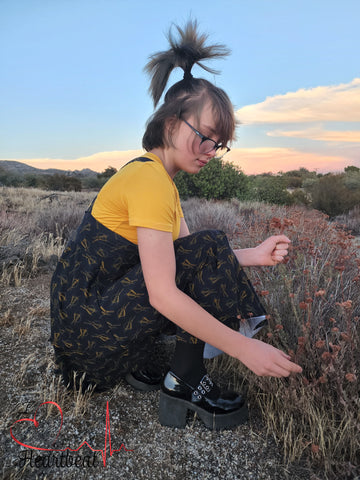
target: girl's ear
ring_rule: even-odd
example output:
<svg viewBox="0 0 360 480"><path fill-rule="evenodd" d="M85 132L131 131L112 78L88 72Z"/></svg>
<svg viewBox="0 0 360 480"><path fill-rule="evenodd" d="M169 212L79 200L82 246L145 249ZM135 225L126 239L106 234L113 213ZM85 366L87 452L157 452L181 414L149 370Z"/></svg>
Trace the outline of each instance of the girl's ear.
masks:
<svg viewBox="0 0 360 480"><path fill-rule="evenodd" d="M173 116L165 120L164 127L164 139L168 147L173 145L172 140L173 135L176 131L176 130L179 126L180 122L179 118L175 116Z"/></svg>
<svg viewBox="0 0 360 480"><path fill-rule="evenodd" d="M165 132L171 134L175 129L179 120L176 116L173 116L165 120Z"/></svg>

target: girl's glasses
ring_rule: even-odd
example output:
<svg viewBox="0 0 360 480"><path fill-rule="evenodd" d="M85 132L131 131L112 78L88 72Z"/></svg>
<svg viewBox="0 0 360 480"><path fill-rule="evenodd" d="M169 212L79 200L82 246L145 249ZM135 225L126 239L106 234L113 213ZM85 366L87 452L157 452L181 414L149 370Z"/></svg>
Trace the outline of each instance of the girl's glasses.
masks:
<svg viewBox="0 0 360 480"><path fill-rule="evenodd" d="M226 146L220 145L216 142L208 137L203 135L188 122L186 120L182 119L195 133L196 135L200 137L201 141L199 147L199 153L203 154L207 154L215 149L216 154L215 156L220 159L227 153L230 151L230 148Z"/></svg>

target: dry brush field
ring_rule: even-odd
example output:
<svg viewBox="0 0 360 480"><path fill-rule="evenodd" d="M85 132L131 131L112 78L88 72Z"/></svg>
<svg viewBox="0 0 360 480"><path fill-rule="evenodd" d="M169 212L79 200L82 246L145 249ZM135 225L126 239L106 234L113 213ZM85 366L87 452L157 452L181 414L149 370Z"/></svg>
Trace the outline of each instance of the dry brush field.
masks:
<svg viewBox="0 0 360 480"><path fill-rule="evenodd" d="M67 391L56 372L49 338L49 282L56 262L67 240L78 224L94 193L53 193L31 189L0 188L0 265L1 387L0 391L2 476L7 479L110 478L147 479L151 478L250 479L354 479L360 476L360 413L359 386L360 364L360 254L353 236L318 212L294 207L280 207L251 203L188 200L182 205L191 231L217 227L225 231L234 247L252 247L271 234L285 233L292 241L288 262L279 266L248 269L248 273L267 307L269 315L269 327L260 334L261 338L288 352L303 368L303 374L289 379L259 378L225 355L208 362L208 368L220 383L246 390L250 411L250 423L230 431L208 432L196 418L182 432L162 427L157 422L157 392L144 395L134 391L124 383L105 395ZM18 433L16 420L23 418L32 419L37 407L39 424L34 435L34 422L22 422L22 443L44 448L56 440L53 452L34 450L19 445L10 435L10 426ZM61 458L61 448L79 446L84 440L104 452L93 452L87 445L71 458ZM172 346L171 341L155 353L167 362ZM104 441L112 441L112 450L120 449L121 444L134 451L105 452ZM60 436L60 410L52 403L39 406L43 401L59 404L63 418ZM107 403L111 427L106 422Z"/></svg>

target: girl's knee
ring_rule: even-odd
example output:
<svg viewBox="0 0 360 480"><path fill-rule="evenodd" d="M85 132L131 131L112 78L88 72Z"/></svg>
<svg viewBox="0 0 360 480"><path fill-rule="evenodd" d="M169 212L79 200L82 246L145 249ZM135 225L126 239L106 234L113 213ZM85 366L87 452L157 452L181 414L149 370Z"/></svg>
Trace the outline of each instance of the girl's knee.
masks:
<svg viewBox="0 0 360 480"><path fill-rule="evenodd" d="M206 244L219 244L228 243L226 235L223 231L219 230L211 229L207 229L209 230L204 230L193 233L185 237L180 238L174 242L175 248L190 245L194 248L196 246L200 247Z"/></svg>

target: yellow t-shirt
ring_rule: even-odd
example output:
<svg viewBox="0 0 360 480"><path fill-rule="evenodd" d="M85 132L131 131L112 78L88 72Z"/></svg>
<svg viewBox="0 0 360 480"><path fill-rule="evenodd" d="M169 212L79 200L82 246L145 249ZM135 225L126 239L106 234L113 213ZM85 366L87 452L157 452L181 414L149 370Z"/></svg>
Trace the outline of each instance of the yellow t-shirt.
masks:
<svg viewBox="0 0 360 480"><path fill-rule="evenodd" d="M100 191L94 203L92 210L93 217L107 228L117 233L133 243L137 244L137 234L136 227L145 227L172 233L174 241L178 238L180 229L180 219L183 215L177 188L158 157L150 152L141 156L150 159L150 161L131 161L123 167L112 177L108 181Z"/></svg>

